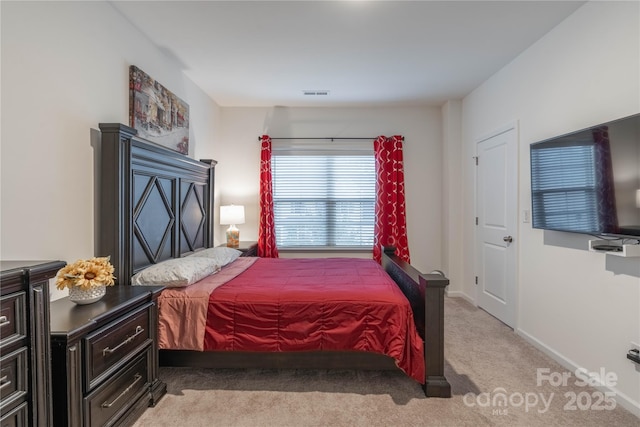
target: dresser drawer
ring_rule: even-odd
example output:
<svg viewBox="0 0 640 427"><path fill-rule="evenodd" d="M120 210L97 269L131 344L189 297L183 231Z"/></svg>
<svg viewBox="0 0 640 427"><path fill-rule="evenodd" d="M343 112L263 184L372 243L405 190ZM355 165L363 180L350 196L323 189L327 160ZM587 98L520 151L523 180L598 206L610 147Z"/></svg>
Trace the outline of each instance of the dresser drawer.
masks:
<svg viewBox="0 0 640 427"><path fill-rule="evenodd" d="M107 426L116 421L144 395L149 395L149 370L151 363L151 351L149 348L128 364L118 373L100 386L84 399L85 426Z"/></svg>
<svg viewBox="0 0 640 427"><path fill-rule="evenodd" d="M0 418L0 427L26 427L29 425L28 420L28 405L26 402L15 408Z"/></svg>
<svg viewBox="0 0 640 427"><path fill-rule="evenodd" d="M0 408L4 408L26 395L28 391L27 371L27 347L23 347L0 358Z"/></svg>
<svg viewBox="0 0 640 427"><path fill-rule="evenodd" d="M151 310L154 304L148 304L86 337L84 346L87 360L87 372L85 390L89 391L101 381L104 374L108 375L132 357L137 350L151 342Z"/></svg>
<svg viewBox="0 0 640 427"><path fill-rule="evenodd" d="M0 297L0 349L4 349L7 346L26 337L26 292L19 292Z"/></svg>

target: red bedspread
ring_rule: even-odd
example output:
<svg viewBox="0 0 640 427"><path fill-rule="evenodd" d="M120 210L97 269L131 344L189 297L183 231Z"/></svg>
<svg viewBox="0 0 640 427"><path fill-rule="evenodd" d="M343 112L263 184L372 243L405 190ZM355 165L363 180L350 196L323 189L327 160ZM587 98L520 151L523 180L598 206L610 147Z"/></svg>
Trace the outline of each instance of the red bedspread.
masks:
<svg viewBox="0 0 640 427"><path fill-rule="evenodd" d="M397 286L378 264L371 260L338 258L306 259L272 259L260 258L250 267L232 280L214 290L210 296L204 342L204 350L274 351L356 350L380 353L392 357L400 368L420 383L424 382L424 352L422 340L417 333L409 303Z"/></svg>

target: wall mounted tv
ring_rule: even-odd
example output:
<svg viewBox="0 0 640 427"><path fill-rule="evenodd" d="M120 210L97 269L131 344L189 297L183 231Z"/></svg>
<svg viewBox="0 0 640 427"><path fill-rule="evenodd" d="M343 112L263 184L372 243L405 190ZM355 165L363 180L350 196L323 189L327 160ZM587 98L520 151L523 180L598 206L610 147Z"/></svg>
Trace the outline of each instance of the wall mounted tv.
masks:
<svg viewBox="0 0 640 427"><path fill-rule="evenodd" d="M640 113L579 131L530 144L531 167L532 224L534 228L581 233L600 236L640 239Z"/></svg>

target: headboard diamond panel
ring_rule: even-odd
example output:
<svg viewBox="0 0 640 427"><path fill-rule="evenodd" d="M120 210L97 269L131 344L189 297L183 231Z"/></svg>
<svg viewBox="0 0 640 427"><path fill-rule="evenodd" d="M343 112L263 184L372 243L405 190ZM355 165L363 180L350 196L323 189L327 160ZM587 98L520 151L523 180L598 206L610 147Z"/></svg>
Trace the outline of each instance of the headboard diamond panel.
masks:
<svg viewBox="0 0 640 427"><path fill-rule="evenodd" d="M206 219L206 210L203 202L205 189L203 185L196 183L183 182L181 188L181 195L185 195L181 199L181 237L182 241L181 248L188 248L189 251L193 251L200 247L204 247L204 241L205 233L203 233Z"/></svg>
<svg viewBox="0 0 640 427"><path fill-rule="evenodd" d="M171 257L175 220L172 205L174 180L135 174L133 178L134 208L133 218L134 236L134 250L133 257L135 266L158 262ZM142 194L138 198L139 188L143 189Z"/></svg>

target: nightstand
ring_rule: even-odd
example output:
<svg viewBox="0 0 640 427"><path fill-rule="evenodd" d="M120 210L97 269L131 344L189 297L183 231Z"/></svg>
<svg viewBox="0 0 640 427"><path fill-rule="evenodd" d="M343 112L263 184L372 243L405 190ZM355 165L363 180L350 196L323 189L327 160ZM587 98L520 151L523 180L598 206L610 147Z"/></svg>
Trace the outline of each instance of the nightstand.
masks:
<svg viewBox="0 0 640 427"><path fill-rule="evenodd" d="M108 288L105 296L97 302L86 305L77 305L65 298L51 302L51 341L53 400L53 424L63 426L129 425L149 406L153 406L166 392L166 384L158 379L158 367L157 328L158 322L157 299L162 287L138 287L121 285Z"/></svg>
<svg viewBox="0 0 640 427"><path fill-rule="evenodd" d="M239 241L239 248L233 248L242 252L242 257L258 257L258 247L256 241ZM220 245L220 247L227 247L227 245L225 244Z"/></svg>

